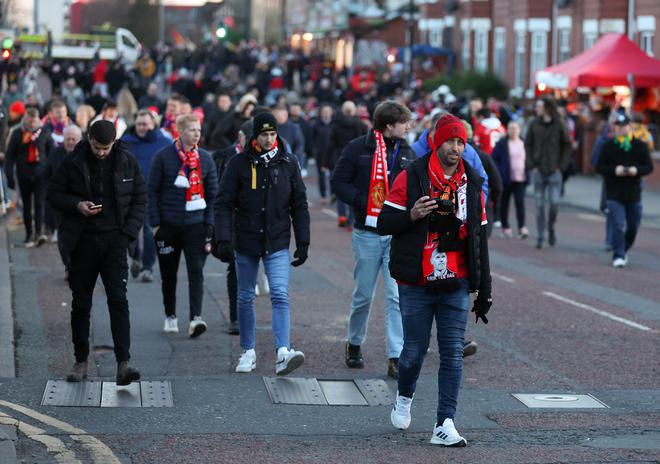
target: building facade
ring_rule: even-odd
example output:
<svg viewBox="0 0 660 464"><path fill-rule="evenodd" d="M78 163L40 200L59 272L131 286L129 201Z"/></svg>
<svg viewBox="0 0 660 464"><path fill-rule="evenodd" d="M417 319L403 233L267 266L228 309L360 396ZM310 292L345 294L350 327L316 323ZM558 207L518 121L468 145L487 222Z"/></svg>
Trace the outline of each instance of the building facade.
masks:
<svg viewBox="0 0 660 464"><path fill-rule="evenodd" d="M564 61L591 48L601 35L609 32L626 33L650 56L660 56L660 36L655 29L660 26L660 0L428 0L420 6L419 28L422 40L432 45L453 48L458 58L458 69L463 70L492 71L508 82L514 94L522 95L526 90L534 89L534 78L536 72L550 65Z"/></svg>

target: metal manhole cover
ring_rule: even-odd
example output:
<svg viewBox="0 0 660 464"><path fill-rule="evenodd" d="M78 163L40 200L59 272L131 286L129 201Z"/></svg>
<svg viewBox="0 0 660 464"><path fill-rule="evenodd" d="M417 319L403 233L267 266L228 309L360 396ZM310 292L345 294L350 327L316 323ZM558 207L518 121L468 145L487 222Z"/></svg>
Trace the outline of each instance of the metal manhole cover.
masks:
<svg viewBox="0 0 660 464"><path fill-rule="evenodd" d="M608 408L607 405L591 395L587 394L537 394L513 394L511 395L530 408L560 408L564 409L571 408Z"/></svg>

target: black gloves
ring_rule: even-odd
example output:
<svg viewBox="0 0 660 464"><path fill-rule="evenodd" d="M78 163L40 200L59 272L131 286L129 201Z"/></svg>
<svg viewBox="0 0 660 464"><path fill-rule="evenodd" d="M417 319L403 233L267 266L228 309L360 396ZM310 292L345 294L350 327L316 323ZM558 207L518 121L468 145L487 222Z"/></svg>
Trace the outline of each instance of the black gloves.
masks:
<svg viewBox="0 0 660 464"><path fill-rule="evenodd" d="M294 254L294 261L291 262L291 265L295 267L302 265L307 259L308 255L308 250L309 244L300 244L297 248Z"/></svg>
<svg viewBox="0 0 660 464"><path fill-rule="evenodd" d="M490 296L486 297L486 296L482 297L480 293L475 300L471 311L475 313L476 318L475 323L480 319L486 324L489 322L486 316L492 304L492 299Z"/></svg>
<svg viewBox="0 0 660 464"><path fill-rule="evenodd" d="M218 241L212 249L212 254L221 261L227 263L231 263L234 259L234 255L232 246L229 241Z"/></svg>

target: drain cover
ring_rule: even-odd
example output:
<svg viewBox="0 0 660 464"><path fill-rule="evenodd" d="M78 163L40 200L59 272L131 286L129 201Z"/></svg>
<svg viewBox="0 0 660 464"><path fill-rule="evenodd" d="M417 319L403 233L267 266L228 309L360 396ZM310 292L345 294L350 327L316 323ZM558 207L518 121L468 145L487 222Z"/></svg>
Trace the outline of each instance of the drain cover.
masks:
<svg viewBox="0 0 660 464"><path fill-rule="evenodd" d="M272 403L279 404L319 405L346 406L371 406L392 405L393 395L386 382L380 379L334 379L262 377Z"/></svg>
<svg viewBox="0 0 660 464"><path fill-rule="evenodd" d="M608 408L608 406L591 395L577 394L513 394L514 397L530 408L560 408L564 409L571 408Z"/></svg>
<svg viewBox="0 0 660 464"><path fill-rule="evenodd" d="M173 407L171 385L169 381L145 381L131 384L125 387L119 387L113 382L90 381L75 383L68 382L61 380L49 380L47 384L43 395L41 404L45 406L99 407Z"/></svg>

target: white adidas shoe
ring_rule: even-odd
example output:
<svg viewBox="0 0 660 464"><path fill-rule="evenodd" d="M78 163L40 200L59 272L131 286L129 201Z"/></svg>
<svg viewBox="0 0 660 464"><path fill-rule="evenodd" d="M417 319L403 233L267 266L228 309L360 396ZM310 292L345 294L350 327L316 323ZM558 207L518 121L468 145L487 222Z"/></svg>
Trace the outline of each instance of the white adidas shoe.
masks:
<svg viewBox="0 0 660 464"><path fill-rule="evenodd" d="M191 322L190 320L189 331L189 335L191 338L195 338L205 332L207 328L207 324L204 322L200 316L195 316Z"/></svg>
<svg viewBox="0 0 660 464"><path fill-rule="evenodd" d="M406 430L409 426L411 422L411 415L410 410L413 399L397 394L396 399L390 416L392 425L396 428L402 430Z"/></svg>
<svg viewBox="0 0 660 464"><path fill-rule="evenodd" d="M287 375L302 365L304 361L304 353L300 351L292 350L285 347L280 347L277 352L276 370L276 374L282 376Z"/></svg>
<svg viewBox="0 0 660 464"><path fill-rule="evenodd" d="M239 361L235 369L235 372L240 373L248 373L252 371L256 368L256 353L254 349L249 349L244 352L239 359Z"/></svg>
<svg viewBox="0 0 660 464"><path fill-rule="evenodd" d="M459 435L455 427L452 419L446 418L442 425L434 427L433 433L430 442L431 444L449 447L464 447L468 445L466 439Z"/></svg>
<svg viewBox="0 0 660 464"><path fill-rule="evenodd" d="M178 325L178 321L176 316L170 316L165 319L165 320L163 332L166 333L178 333L179 331Z"/></svg>

